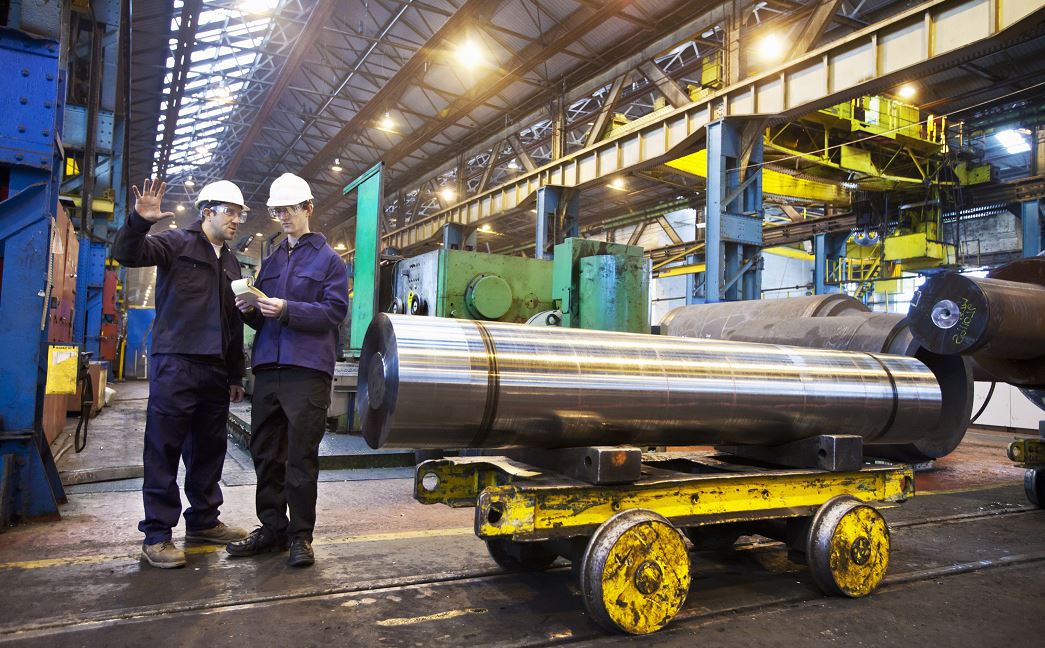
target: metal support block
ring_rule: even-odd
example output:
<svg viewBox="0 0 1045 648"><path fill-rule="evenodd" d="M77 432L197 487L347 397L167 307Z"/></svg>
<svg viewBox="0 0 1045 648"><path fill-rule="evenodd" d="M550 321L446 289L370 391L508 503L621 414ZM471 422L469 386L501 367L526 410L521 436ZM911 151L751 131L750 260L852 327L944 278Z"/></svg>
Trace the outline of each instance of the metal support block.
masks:
<svg viewBox="0 0 1045 648"><path fill-rule="evenodd" d="M36 435L29 433L16 433L0 432L0 531L15 522L28 519L45 521L60 519L58 505L67 501L55 466L49 451L43 453L37 446Z"/></svg>
<svg viewBox="0 0 1045 648"><path fill-rule="evenodd" d="M1045 438L1029 438L1025 439L1019 439L1010 443L1007 452L1008 458L1015 463L1022 467L1029 468L1045 467Z"/></svg>
<svg viewBox="0 0 1045 648"><path fill-rule="evenodd" d="M640 449L636 447L604 446L567 448L551 450L531 449L509 450L503 453L510 458L540 468L549 470L595 485L632 483L640 479L642 454Z"/></svg>
<svg viewBox="0 0 1045 648"><path fill-rule="evenodd" d="M453 223L449 223L444 226L443 233L443 250L457 250L474 251L476 248L476 234L475 230L468 233L465 227L459 224Z"/></svg>
<svg viewBox="0 0 1045 648"><path fill-rule="evenodd" d="M863 446L861 437L854 435L821 435L777 446L717 446L717 450L745 458L777 465L798 468L814 468L835 472L855 471L861 467L863 462Z"/></svg>

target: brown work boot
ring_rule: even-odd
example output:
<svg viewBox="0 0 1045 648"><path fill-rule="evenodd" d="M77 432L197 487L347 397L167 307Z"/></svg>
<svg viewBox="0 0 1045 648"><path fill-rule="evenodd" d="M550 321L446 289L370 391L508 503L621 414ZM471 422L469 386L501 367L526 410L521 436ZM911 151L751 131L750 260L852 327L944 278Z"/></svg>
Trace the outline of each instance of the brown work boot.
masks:
<svg viewBox="0 0 1045 648"><path fill-rule="evenodd" d="M170 539L162 542L153 544L143 544L141 556L151 566L164 569L185 567L186 561L184 550L179 549Z"/></svg>
<svg viewBox="0 0 1045 648"><path fill-rule="evenodd" d="M217 525L209 529L190 531L186 530L185 541L189 543L227 544L245 538L248 532L244 529L227 525L219 521Z"/></svg>

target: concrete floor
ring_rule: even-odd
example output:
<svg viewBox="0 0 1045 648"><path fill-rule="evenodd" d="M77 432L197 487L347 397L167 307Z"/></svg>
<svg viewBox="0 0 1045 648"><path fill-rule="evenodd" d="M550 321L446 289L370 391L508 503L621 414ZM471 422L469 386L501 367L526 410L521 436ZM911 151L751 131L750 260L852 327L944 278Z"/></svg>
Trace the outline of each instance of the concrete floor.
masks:
<svg viewBox="0 0 1045 648"><path fill-rule="evenodd" d="M543 645L633 642L657 645L885 645L920 642L942 645L1011 646L1038 644L1045 625L1045 512L1029 506L1022 491L1022 472L1006 462L1003 448L1012 435L974 430L959 450L917 479L918 497L884 512L893 529L893 555L885 584L871 597L852 601L821 596L803 568L789 562L781 545L757 542L726 553L694 553L694 581L685 607L668 628L653 636L634 638L607 635L588 618L568 567L523 576L504 574L486 555L484 544L472 534L472 510L420 505L412 499L410 470L324 471L320 486L315 568L287 569L281 556L235 560L216 547L192 548L186 569L162 571L139 564L140 479L71 486L61 522L21 525L0 535L0 642L20 645L135 646L144 644L225 646L264 645ZM93 421L87 450L82 455L64 455L58 465L69 476L101 466L139 466L145 392L141 383L118 384L119 400ZM233 447L226 461L224 521L253 527L253 479L248 456Z"/></svg>

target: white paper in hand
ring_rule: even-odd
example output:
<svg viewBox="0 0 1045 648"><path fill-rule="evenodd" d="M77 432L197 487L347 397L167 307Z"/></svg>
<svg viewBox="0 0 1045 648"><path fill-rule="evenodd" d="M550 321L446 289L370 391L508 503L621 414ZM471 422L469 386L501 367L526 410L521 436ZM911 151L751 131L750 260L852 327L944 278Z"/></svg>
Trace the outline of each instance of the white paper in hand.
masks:
<svg viewBox="0 0 1045 648"><path fill-rule="evenodd" d="M253 306L259 298L268 298L265 294L253 285L251 278L242 278L231 283L231 287L236 297Z"/></svg>

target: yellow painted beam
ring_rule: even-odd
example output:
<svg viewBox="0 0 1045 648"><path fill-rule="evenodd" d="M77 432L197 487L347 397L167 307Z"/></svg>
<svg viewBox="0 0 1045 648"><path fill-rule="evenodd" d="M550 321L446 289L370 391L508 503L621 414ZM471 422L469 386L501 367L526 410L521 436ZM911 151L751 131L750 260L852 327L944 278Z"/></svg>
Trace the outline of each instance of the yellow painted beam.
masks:
<svg viewBox="0 0 1045 648"><path fill-rule="evenodd" d="M849 202L849 194L838 183L816 181L789 175L764 167L762 175L762 185L763 193L840 204ZM707 177L707 150L703 149L694 153L666 162L666 166L700 177Z"/></svg>
<svg viewBox="0 0 1045 648"><path fill-rule="evenodd" d="M705 272L706 268L705 264L701 263L699 264L689 264L671 267L656 271L657 278L662 278L676 276L680 276Z"/></svg>
<svg viewBox="0 0 1045 648"><path fill-rule="evenodd" d="M803 250L790 247L773 247L771 248L766 248L762 251L769 254L808 261L812 261L815 259L814 255L808 253Z"/></svg>
<svg viewBox="0 0 1045 648"><path fill-rule="evenodd" d="M92 200L92 212L113 213L114 211L114 201L110 200L96 198ZM78 196L62 195L60 199L71 201L78 209L82 203L82 199Z"/></svg>

